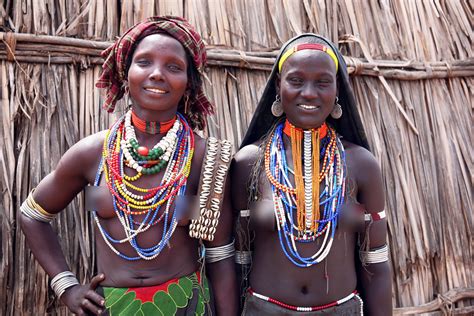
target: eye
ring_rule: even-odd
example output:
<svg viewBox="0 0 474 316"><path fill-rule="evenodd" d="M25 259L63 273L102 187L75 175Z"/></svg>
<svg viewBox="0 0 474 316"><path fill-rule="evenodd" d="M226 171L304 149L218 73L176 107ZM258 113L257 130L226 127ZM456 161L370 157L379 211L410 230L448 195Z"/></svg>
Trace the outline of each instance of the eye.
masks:
<svg viewBox="0 0 474 316"><path fill-rule="evenodd" d="M150 64L151 62L147 59L136 59L134 63L139 66L146 66Z"/></svg>
<svg viewBox="0 0 474 316"><path fill-rule="evenodd" d="M291 84L294 85L301 85L303 83L303 79L302 79L299 77L289 77L287 81Z"/></svg>
<svg viewBox="0 0 474 316"><path fill-rule="evenodd" d="M169 70L173 72L180 72L184 69L182 67L176 64L169 64L168 67Z"/></svg>
<svg viewBox="0 0 474 316"><path fill-rule="evenodd" d="M321 87L330 87L333 83L333 81L328 79L322 79L324 80L319 80L317 81L317 85Z"/></svg>

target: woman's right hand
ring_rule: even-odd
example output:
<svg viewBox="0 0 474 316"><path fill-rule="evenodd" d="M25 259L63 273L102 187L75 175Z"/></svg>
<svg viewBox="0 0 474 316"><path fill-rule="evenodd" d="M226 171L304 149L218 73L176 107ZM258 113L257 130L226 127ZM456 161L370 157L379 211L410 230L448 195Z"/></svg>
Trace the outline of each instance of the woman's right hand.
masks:
<svg viewBox="0 0 474 316"><path fill-rule="evenodd" d="M68 288L61 297L62 302L67 306L72 313L79 315L99 315L105 311L105 300L103 297L96 293L96 289L99 285L105 278L105 274L101 274L93 277L89 284L82 285L78 285Z"/></svg>

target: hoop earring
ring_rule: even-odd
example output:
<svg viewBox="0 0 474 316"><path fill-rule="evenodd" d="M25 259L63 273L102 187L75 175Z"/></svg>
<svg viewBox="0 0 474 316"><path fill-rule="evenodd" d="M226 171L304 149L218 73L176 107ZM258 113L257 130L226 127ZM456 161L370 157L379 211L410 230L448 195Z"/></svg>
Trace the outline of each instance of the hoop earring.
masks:
<svg viewBox="0 0 474 316"><path fill-rule="evenodd" d="M283 108L281 103L281 99L279 95L277 93L275 100L272 104L271 109L272 114L276 117L279 117L283 115Z"/></svg>
<svg viewBox="0 0 474 316"><path fill-rule="evenodd" d="M343 114L342 107L338 102L339 102L339 98L337 97L336 96L335 104L333 109L330 115L331 115L332 118L337 119L341 118L342 114Z"/></svg>

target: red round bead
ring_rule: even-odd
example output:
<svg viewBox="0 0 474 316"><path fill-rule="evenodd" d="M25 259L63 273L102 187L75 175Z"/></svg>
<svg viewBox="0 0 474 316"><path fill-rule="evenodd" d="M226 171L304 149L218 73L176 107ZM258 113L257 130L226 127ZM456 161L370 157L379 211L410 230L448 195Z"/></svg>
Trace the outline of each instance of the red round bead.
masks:
<svg viewBox="0 0 474 316"><path fill-rule="evenodd" d="M149 152L149 151L148 147L144 146L140 146L139 148L138 146L137 153L142 156L147 156Z"/></svg>

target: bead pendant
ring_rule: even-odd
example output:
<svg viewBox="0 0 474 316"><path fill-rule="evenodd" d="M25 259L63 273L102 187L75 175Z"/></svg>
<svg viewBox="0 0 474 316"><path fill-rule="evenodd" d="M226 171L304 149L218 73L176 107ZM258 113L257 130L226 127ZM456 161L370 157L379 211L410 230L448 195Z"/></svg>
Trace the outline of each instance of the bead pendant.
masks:
<svg viewBox="0 0 474 316"><path fill-rule="evenodd" d="M139 148L138 146L137 153L142 156L147 156L149 154L149 150L148 147L144 146L140 146Z"/></svg>

